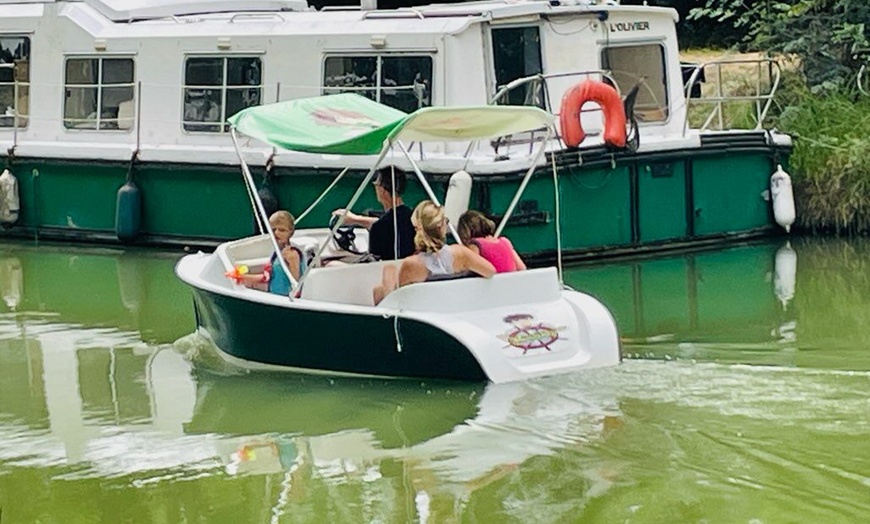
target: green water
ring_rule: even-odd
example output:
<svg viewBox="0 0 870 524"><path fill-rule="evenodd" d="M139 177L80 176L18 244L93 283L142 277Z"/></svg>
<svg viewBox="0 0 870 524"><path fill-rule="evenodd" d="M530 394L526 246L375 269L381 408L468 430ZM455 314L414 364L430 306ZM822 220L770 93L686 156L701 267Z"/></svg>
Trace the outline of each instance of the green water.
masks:
<svg viewBox="0 0 870 524"><path fill-rule="evenodd" d="M244 374L223 364L194 336L191 297L171 272L178 255L0 243L0 523L265 523L328 522L863 523L870 517L870 241L799 240L786 247L779 242L662 258L576 267L566 271L566 281L603 299L618 320L627 358L621 366L515 384L491 385L316 378L277 374Z"/></svg>

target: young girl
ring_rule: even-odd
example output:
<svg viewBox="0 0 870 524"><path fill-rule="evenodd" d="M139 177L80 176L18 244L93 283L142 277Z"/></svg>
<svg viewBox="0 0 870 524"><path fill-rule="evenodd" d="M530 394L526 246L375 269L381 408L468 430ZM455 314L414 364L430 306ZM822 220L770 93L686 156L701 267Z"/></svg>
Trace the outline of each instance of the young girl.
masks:
<svg viewBox="0 0 870 524"><path fill-rule="evenodd" d="M416 254L403 259L398 271L393 265L384 267L382 283L374 288L373 293L374 304L378 304L384 297L398 287L441 277L454 275L470 271L486 278L491 277L496 271L492 264L463 245L446 245L447 222L442 208L428 199L417 205L412 214L412 222L416 231L414 239Z"/></svg>
<svg viewBox="0 0 870 524"><path fill-rule="evenodd" d="M461 241L473 251L489 261L499 273L521 270L525 270L526 266L507 238L503 237L494 238L495 230L495 223L478 211L470 210L462 214L459 219L457 228Z"/></svg>
<svg viewBox="0 0 870 524"><path fill-rule="evenodd" d="M279 210L272 214L269 219L270 226L273 232L276 242L281 250L281 254L291 274L295 280L299 279L301 272L301 253L299 249L290 245L289 241L295 230L295 219L289 211ZM238 271L226 275L247 287L282 295L289 295L290 287L290 281L277 258L277 254L273 253L266 270L261 273L252 273L238 274Z"/></svg>

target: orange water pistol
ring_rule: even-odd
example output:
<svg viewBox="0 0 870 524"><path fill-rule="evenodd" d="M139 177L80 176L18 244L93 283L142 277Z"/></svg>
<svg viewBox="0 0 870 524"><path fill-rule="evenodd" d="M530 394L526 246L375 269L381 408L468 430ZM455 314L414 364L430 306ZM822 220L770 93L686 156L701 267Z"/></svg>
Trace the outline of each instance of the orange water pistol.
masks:
<svg viewBox="0 0 870 524"><path fill-rule="evenodd" d="M234 266L233 270L226 271L225 276L233 280L237 284L241 284L244 275L246 275L249 271L248 266L244 265Z"/></svg>

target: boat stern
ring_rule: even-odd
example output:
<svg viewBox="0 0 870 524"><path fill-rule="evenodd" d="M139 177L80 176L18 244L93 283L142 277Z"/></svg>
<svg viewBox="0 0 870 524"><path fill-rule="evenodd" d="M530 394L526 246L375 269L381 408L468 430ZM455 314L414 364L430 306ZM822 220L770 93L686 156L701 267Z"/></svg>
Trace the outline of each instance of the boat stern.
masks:
<svg viewBox="0 0 870 524"><path fill-rule="evenodd" d="M577 371L583 369L616 365L621 359L618 331L613 317L604 305L593 297L573 290L563 289L558 280L555 267L498 275L490 279L470 279L414 285L399 289L385 299L386 307L398 310L398 314L431 324L448 333L461 342L475 358L491 381L497 383Z"/></svg>

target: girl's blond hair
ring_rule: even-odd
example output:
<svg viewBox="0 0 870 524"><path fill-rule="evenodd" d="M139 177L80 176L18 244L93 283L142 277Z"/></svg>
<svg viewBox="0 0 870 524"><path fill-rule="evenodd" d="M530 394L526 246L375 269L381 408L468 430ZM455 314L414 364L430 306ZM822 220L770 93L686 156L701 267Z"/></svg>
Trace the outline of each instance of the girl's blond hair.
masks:
<svg viewBox="0 0 870 524"><path fill-rule="evenodd" d="M416 232L414 240L416 250L420 252L433 253L441 249L445 244L444 226L445 222L445 217L443 209L430 200L424 200L417 205L412 214L412 222Z"/></svg>
<svg viewBox="0 0 870 524"><path fill-rule="evenodd" d="M280 210L275 212L269 217L270 225L274 222L282 223L283 222L291 232L295 231L295 219L293 215L288 211L284 210Z"/></svg>

